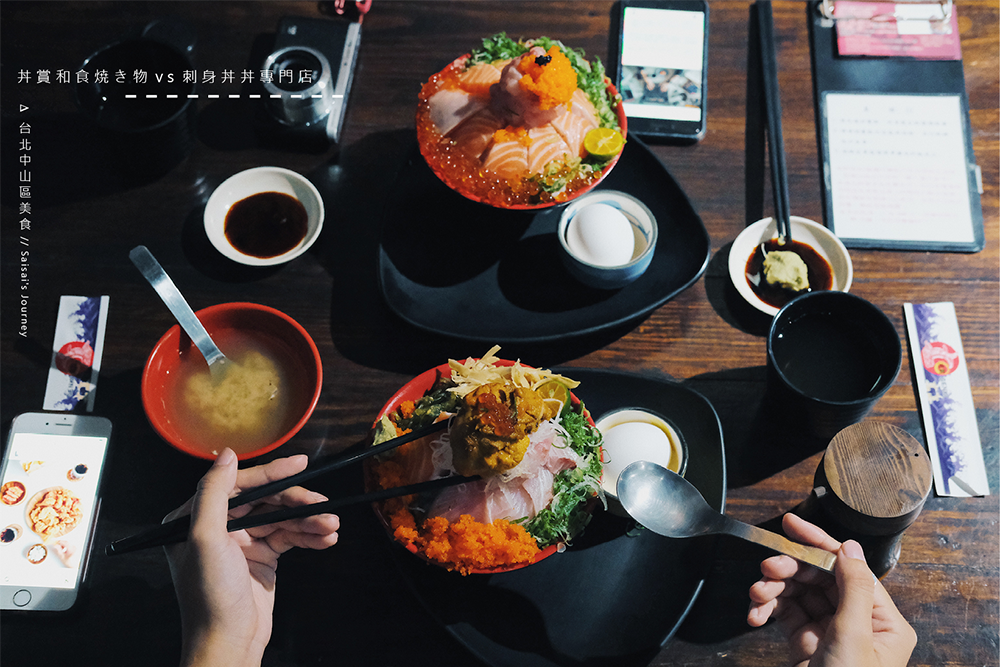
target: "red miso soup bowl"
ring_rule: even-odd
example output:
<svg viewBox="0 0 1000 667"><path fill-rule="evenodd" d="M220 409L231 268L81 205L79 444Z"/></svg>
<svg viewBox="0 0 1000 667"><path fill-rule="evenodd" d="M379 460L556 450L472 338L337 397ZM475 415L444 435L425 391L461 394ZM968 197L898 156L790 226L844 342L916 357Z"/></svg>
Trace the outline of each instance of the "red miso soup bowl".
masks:
<svg viewBox="0 0 1000 667"><path fill-rule="evenodd" d="M160 436L176 449L196 457L212 460L227 446L233 449L240 460L257 457L273 450L286 442L302 428L314 411L322 386L322 363L315 342L303 327L285 313L264 305L237 302L220 304L197 311L197 316L213 339L227 357L226 371L218 377L211 376L203 356L177 324L167 331L154 347L145 365L141 382L142 401L147 418Z"/></svg>

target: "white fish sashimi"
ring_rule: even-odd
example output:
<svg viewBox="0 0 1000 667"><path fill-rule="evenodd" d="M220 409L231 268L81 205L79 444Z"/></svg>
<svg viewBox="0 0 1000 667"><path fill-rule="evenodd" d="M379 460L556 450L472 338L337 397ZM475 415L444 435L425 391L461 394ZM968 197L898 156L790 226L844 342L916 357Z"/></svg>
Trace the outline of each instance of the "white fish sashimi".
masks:
<svg viewBox="0 0 1000 667"><path fill-rule="evenodd" d="M443 136L448 134L464 121L485 108L488 103L487 99L462 90L452 89L444 89L437 92L428 99L428 110L430 119Z"/></svg>
<svg viewBox="0 0 1000 667"><path fill-rule="evenodd" d="M517 466L502 475L447 488L437 497L428 512L428 516L441 516L454 523L464 514L469 514L480 523L491 523L497 519L517 520L523 518L532 518L552 502L553 494L552 488L555 475L564 470L576 468L583 460L566 444L564 438L552 420L542 423L532 436L524 458Z"/></svg>

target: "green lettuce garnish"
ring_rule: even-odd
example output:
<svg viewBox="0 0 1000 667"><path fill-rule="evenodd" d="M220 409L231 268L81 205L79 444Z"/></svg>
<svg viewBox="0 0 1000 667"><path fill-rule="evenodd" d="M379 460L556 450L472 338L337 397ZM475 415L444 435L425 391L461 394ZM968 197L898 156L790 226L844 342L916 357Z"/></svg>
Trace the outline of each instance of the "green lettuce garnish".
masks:
<svg viewBox="0 0 1000 667"><path fill-rule="evenodd" d="M428 425L436 421L441 412L452 413L457 411L460 399L452 392L448 390L448 386L455 386L448 382L439 382L426 394L415 402L412 414L406 418L397 413L395 422L386 414L376 425L372 443L376 445L396 437L403 431L412 430Z"/></svg>
<svg viewBox="0 0 1000 667"><path fill-rule="evenodd" d="M568 542L573 536L578 535L589 522L591 515L586 503L601 493L600 479L602 472L600 449L602 440L600 432L589 424L581 403L580 410L565 410L560 423L567 433L568 446L584 459L579 467L557 473L553 485L553 501L530 520L522 524L526 530L534 536L539 546L544 547L557 542Z"/></svg>

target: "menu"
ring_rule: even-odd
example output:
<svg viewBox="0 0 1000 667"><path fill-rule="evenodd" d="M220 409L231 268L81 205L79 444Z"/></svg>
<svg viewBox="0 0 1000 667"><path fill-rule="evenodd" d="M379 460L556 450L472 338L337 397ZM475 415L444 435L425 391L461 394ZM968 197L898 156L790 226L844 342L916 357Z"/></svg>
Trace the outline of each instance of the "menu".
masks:
<svg viewBox="0 0 1000 667"><path fill-rule="evenodd" d="M966 160L963 115L960 96L956 95L827 92L824 96L825 160L829 166L829 187L836 233L843 239L865 239L936 243L975 243L975 230L969 184L970 166Z"/></svg>

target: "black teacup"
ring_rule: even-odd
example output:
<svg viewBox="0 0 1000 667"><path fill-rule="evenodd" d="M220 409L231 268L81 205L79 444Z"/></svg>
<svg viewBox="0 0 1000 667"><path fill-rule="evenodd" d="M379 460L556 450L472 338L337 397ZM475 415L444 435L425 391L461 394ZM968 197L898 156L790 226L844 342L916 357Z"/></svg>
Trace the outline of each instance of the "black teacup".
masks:
<svg viewBox="0 0 1000 667"><path fill-rule="evenodd" d="M87 76L87 81L76 83L77 102L84 114L102 130L121 169L149 175L159 175L169 170L189 154L195 139L196 100L192 97L196 87L196 73L189 53L191 46L177 46L149 37L147 28L143 35L125 38L100 49L84 61L80 68ZM136 79L136 72L145 73L145 79Z"/></svg>
<svg viewBox="0 0 1000 667"><path fill-rule="evenodd" d="M797 429L802 436L815 438L825 444L844 428L863 419L895 380L901 367L902 349L898 333L886 315L870 302L849 293L834 291L820 291L798 297L782 308L773 319L767 340L767 404L783 414L783 425Z"/></svg>

